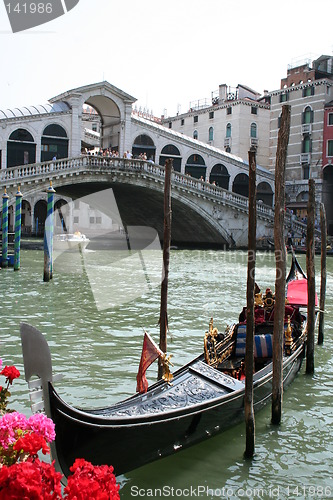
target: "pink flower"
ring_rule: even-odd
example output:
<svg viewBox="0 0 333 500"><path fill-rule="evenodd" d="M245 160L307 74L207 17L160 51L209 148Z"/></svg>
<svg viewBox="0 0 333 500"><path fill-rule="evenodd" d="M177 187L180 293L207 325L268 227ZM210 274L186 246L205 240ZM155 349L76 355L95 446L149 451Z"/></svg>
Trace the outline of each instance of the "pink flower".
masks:
<svg viewBox="0 0 333 500"><path fill-rule="evenodd" d="M27 427L34 432L39 435L43 437L48 442L52 442L55 438L55 425L52 420L48 418L43 414L35 414L30 416L27 422Z"/></svg>
<svg viewBox="0 0 333 500"><path fill-rule="evenodd" d="M4 414L0 421L0 446L6 449L11 445L14 444L17 439L17 430L22 430L23 431L27 429L27 421L26 416L17 412L13 412Z"/></svg>

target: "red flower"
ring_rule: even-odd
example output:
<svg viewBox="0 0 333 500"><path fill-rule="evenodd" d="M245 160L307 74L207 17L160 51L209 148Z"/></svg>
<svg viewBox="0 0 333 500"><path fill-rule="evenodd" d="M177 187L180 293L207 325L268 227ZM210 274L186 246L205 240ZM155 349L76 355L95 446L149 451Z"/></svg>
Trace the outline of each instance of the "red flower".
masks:
<svg viewBox="0 0 333 500"><path fill-rule="evenodd" d="M20 376L20 372L17 370L15 366L5 366L5 367L0 373L0 374L5 376L6 378L6 382L9 382L11 385L13 381L13 380L19 377Z"/></svg>
<svg viewBox="0 0 333 500"><path fill-rule="evenodd" d="M74 475L69 476L67 485L64 491L66 500L89 500L93 498L95 500L119 500L119 485L117 485L112 466L94 466L89 462L87 462L83 459L76 459L76 460L70 470Z"/></svg>
<svg viewBox="0 0 333 500"><path fill-rule="evenodd" d="M47 445L45 438L32 432L24 435L17 440L13 447L15 451L27 453L31 456L35 456L41 450L45 454L49 453L50 449Z"/></svg>
<svg viewBox="0 0 333 500"><path fill-rule="evenodd" d="M39 461L39 459L28 459L28 461L15 463L9 467L3 466L0 470L0 500L21 500L25 499L34 500L59 500L62 498L61 493L61 474L55 471L54 464L49 464Z"/></svg>

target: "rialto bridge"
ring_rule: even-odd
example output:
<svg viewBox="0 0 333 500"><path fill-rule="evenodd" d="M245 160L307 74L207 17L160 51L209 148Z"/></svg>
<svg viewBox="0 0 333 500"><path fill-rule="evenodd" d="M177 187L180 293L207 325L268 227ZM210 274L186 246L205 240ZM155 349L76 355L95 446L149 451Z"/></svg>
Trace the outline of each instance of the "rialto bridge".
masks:
<svg viewBox="0 0 333 500"><path fill-rule="evenodd" d="M71 90L53 98L45 106L32 106L0 111L0 187L6 187L12 202L15 191L20 184L23 196L22 213L22 231L34 233L42 230L46 212L46 189L52 179L56 192L56 207L89 193L109 187L113 188L124 226L131 225L143 225L155 227L162 237L162 199L164 176L164 165L167 158L173 158L172 192L173 200L173 244L247 246L248 168L247 162L231 154L164 127L152 119L146 119L133 113L132 106L136 99L106 81ZM274 177L270 171L257 166L258 236L273 236L273 217ZM100 155L93 155L88 149L93 146L100 146ZM94 120L99 124L97 132L91 125ZM9 223L13 220L12 205L9 211ZM147 157L147 161L138 159L143 155ZM88 117L87 109L94 111ZM294 231L297 225L294 221Z"/></svg>
<svg viewBox="0 0 333 500"><path fill-rule="evenodd" d="M10 206L9 217L13 219L13 206L16 193L19 185L23 196L23 209L22 214L25 227L31 225L31 232L36 232L36 222L39 218L41 229L43 213L45 222L46 208L46 191L51 182L56 191L55 198L55 208L60 207L72 199L76 199L109 188L113 189L123 226L146 226L155 228L162 240L163 230L163 213L164 167L148 161L83 155L79 157L23 166L13 167L0 171L0 189L6 186ZM172 241L174 245L181 245L243 247L247 246L248 208L248 198L193 177L173 171L172 176ZM272 208L262 203L257 203L257 231L258 239L262 236L273 236L274 213ZM94 218L93 223L98 230L98 221ZM294 222L294 230L298 230ZM287 219L290 225L292 220Z"/></svg>

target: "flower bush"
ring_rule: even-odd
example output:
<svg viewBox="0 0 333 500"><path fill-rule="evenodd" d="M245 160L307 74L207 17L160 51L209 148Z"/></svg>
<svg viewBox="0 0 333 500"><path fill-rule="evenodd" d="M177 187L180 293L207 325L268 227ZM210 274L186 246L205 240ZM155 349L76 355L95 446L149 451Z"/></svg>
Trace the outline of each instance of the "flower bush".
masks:
<svg viewBox="0 0 333 500"><path fill-rule="evenodd" d="M9 388L13 381L20 376L20 372L13 366L6 366L2 369L2 361L0 358L0 375L4 375L6 387L0 386L0 500L92 500L119 500L119 485L117 485L112 466L95 466L83 459L77 459L69 470L73 473L68 478L67 484L62 495L61 480L63 475L55 470L54 463L47 463L39 460L38 453L49 454L50 450L48 444L55 439L55 427L53 421L42 414L36 414L29 417L8 408Z"/></svg>

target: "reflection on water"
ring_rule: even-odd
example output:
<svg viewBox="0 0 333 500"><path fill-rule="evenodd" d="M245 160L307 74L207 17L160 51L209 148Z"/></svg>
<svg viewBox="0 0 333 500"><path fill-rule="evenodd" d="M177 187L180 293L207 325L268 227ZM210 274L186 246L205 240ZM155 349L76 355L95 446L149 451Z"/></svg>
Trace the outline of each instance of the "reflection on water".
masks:
<svg viewBox="0 0 333 500"><path fill-rule="evenodd" d="M12 269L0 271L1 295L1 332L0 355L5 364L14 363L22 371L22 375L13 388L13 407L26 413L30 412L26 384L23 379L22 357L19 336L20 321L31 323L45 334L51 348L54 373L64 373L64 379L58 385L59 392L66 401L77 406L102 406L130 395L135 391L137 371L145 328L158 341L159 331L158 327L160 292L159 286L140 290L140 296L118 307L98 310L87 272L57 272L55 265L54 279L48 283L43 283L43 253L39 251L22 251L20 271L14 273ZM333 447L331 402L333 394L332 374L333 284L333 259L328 256L327 303L325 325L325 342L323 347L316 346L315 376L306 376L304 366L293 384L284 395L282 425L273 428L270 423L270 407L265 409L256 416L256 454L253 460L244 460L244 428L242 424L206 442L121 477L121 498L132 498L140 487L148 498L147 489L168 487L182 489L201 486L204 498L241 498L243 489L245 498L276 498L328 498L333 495L332 469ZM176 369L202 351L204 333L212 316L219 331L237 319L246 297L247 252L199 251L171 251L168 306L170 333L168 349ZM256 280L262 289L274 287L275 275L274 255L259 253L257 259ZM156 366L148 370L148 381L153 382L156 377ZM101 263L97 254L91 263L89 273ZM108 276L103 285L107 293L108 283L113 277ZM262 488L262 496L254 495L255 488ZM305 269L305 260L302 255L299 260ZM310 487L318 488L313 496ZM320 263L317 257L316 263L318 274ZM128 286L124 281L122 292Z"/></svg>

